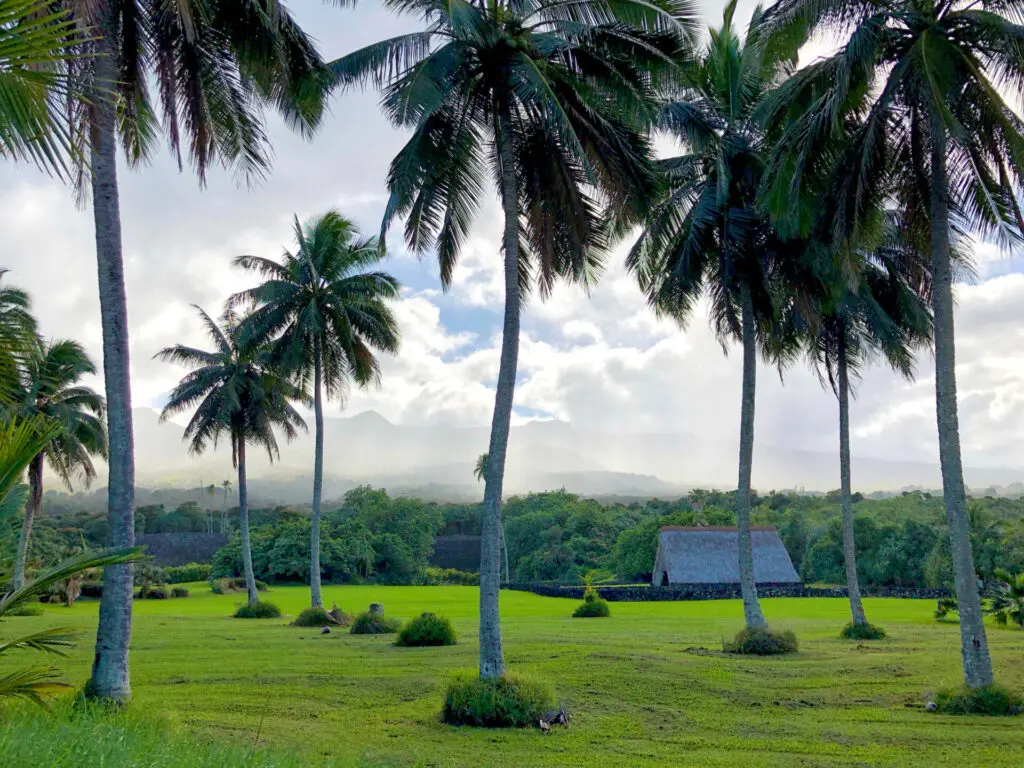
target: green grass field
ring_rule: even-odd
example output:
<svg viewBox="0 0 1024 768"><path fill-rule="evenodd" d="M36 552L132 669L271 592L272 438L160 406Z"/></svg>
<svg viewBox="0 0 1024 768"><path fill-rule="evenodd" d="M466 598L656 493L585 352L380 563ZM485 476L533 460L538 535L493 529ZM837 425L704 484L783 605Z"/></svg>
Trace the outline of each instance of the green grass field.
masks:
<svg viewBox="0 0 1024 768"><path fill-rule="evenodd" d="M133 709L209 740L249 748L255 743L306 765L371 766L834 766L1019 766L1024 743L1022 718L946 718L923 710L928 692L960 683L959 632L955 624L935 624L932 601L867 599L869 618L890 631L884 642L860 643L836 639L849 614L843 599L769 599L762 602L773 625L794 630L802 641L799 655L766 659L722 656L720 643L743 625L740 601L613 604L610 619L570 619L575 602L515 592L501 593L506 657L510 671L550 682L573 717L571 726L546 736L537 730L499 731L449 727L438 721L442 692L451 672L476 666L476 589L460 587L326 587L325 601L356 612L379 600L391 616L408 618L426 610L450 617L461 636L456 647L404 649L391 646L391 639L288 627L289 616L276 620L236 620L230 616L243 595L213 595L205 585L191 585L191 599L137 602L132 657ZM80 645L61 664L76 685L87 680L97 605L83 601L73 608L49 608L45 617L12 618L0 624L0 639L45 625L74 624L85 629ZM992 626L989 632L999 681L1024 693L1024 632ZM308 604L306 588L278 587L266 596L292 616Z"/></svg>

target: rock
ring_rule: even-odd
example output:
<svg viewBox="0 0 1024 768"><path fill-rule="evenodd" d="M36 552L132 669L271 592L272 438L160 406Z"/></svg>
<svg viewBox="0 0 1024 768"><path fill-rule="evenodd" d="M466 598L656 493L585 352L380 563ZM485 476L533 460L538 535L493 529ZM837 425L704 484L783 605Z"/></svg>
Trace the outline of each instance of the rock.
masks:
<svg viewBox="0 0 1024 768"><path fill-rule="evenodd" d="M929 701L925 707L926 711L932 712L937 711L938 708L936 703L933 701Z"/></svg>
<svg viewBox="0 0 1024 768"><path fill-rule="evenodd" d="M320 634L329 634L331 633L331 629L330 627L325 625L321 628Z"/></svg>
<svg viewBox="0 0 1024 768"><path fill-rule="evenodd" d="M384 611L384 606L380 603L371 603L369 607L369 613L373 615L383 615Z"/></svg>

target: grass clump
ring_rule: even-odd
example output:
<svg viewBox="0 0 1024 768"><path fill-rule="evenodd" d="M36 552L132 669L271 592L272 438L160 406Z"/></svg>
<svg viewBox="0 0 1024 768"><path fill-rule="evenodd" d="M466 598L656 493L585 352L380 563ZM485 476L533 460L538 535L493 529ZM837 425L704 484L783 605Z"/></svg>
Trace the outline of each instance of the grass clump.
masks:
<svg viewBox="0 0 1024 768"><path fill-rule="evenodd" d="M431 613L426 612L411 620L401 629L395 642L395 646L408 647L450 646L457 644L457 636L449 620Z"/></svg>
<svg viewBox="0 0 1024 768"><path fill-rule="evenodd" d="M23 603L12 608L4 613L4 617L33 617L42 616L46 611L40 603Z"/></svg>
<svg viewBox="0 0 1024 768"><path fill-rule="evenodd" d="M398 632L402 624L396 619L379 614L369 612L365 612L358 615L352 624L350 631L351 634L369 634L373 635L382 634L390 634Z"/></svg>
<svg viewBox="0 0 1024 768"><path fill-rule="evenodd" d="M190 597L190 591L184 587L176 586L171 589L171 596L174 598L186 598Z"/></svg>
<svg viewBox="0 0 1024 768"><path fill-rule="evenodd" d="M259 601L255 603L242 605L235 611L234 618L258 619L273 618L277 618L281 616L281 612L277 605L273 603L265 601Z"/></svg>
<svg viewBox="0 0 1024 768"><path fill-rule="evenodd" d="M746 627L737 634L732 641L723 643L723 649L726 653L763 656L795 653L798 649L798 642L794 633L788 630L776 631L766 627L753 629Z"/></svg>
<svg viewBox="0 0 1024 768"><path fill-rule="evenodd" d="M886 633L884 629L878 626L869 623L865 624L857 624L851 621L843 629L839 635L841 639L870 640L880 640L886 638Z"/></svg>
<svg viewBox="0 0 1024 768"><path fill-rule="evenodd" d="M950 715L971 715L1004 716L1019 715L1024 713L1024 700L1018 695L1004 687L994 684L978 689L962 688L938 692L935 702L937 712Z"/></svg>
<svg viewBox="0 0 1024 768"><path fill-rule="evenodd" d="M572 616L577 618L596 617L610 617L610 609L607 601L600 598L596 598L591 600L587 600L580 604L574 611Z"/></svg>
<svg viewBox="0 0 1024 768"><path fill-rule="evenodd" d="M507 676L495 679L482 679L472 674L457 675L449 685L445 696L442 721L454 725L466 725L482 727L524 727L537 725L543 715L554 708L554 697L549 687L540 683L513 676Z"/></svg>
<svg viewBox="0 0 1024 768"><path fill-rule="evenodd" d="M335 623L333 618L329 612L321 607L310 607L303 610L297 615L292 624L299 627L320 627Z"/></svg>

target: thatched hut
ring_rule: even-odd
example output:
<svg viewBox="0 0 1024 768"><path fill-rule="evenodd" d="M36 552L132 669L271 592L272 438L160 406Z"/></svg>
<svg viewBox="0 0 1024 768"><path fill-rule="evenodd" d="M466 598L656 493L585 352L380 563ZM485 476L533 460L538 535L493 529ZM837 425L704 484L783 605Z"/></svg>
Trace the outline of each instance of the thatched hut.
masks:
<svg viewBox="0 0 1024 768"><path fill-rule="evenodd" d="M678 584L739 584L738 543L738 530L734 527L695 527L667 526L660 529L652 579L653 586L666 586ZM760 583L785 584L801 583L788 553L775 527L751 527L754 561L755 582Z"/></svg>

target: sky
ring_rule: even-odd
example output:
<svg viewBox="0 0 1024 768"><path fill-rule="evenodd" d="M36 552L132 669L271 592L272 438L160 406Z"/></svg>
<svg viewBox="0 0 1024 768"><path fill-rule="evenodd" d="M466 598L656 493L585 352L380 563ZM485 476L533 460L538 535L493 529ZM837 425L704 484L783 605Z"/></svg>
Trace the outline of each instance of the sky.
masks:
<svg viewBox="0 0 1024 768"><path fill-rule="evenodd" d="M298 137L274 117L267 121L276 153L272 173L254 189L239 185L230 172L213 171L204 190L187 168L182 174L169 152L157 152L148 166L136 171L119 167L135 407L159 407L184 370L152 359L160 349L173 343L205 344L192 303L216 314L229 294L252 284L252 277L230 266L233 257L246 253L276 258L293 244L292 224L336 207L371 235L380 229L388 164L405 140L380 114L375 92L350 92L333 96L328 119L311 142ZM610 258L600 284L589 293L560 285L545 302L533 298L524 309L515 420L560 419L592 431L681 432L728 440L738 440L741 350L725 349L712 337L703 311L685 329L654 317L622 263L627 243ZM396 424L489 425L498 363L502 298L499 249L501 220L495 199L484 205L449 292L441 293L435 260L412 257L401 243L401 226L392 230L386 267L405 285L395 309L404 336L399 356L385 359L380 390L352 393L345 404L330 403L328 417L374 410ZM957 356L964 463L981 467L1024 468L1024 277L1024 259L983 244L975 250L977 279L956 286ZM4 281L30 290L44 335L79 339L100 364L101 344L91 210L76 209L71 192L30 167L3 163L0 170L0 265L10 270ZM908 382L878 365L865 371L851 409L853 455L932 462L937 460L932 360L925 352L918 361L916 382ZM836 400L802 363L781 376L769 367L759 370L756 431L758 444L832 452L838 444ZM416 28L416 20L396 17L369 0L348 11L312 0L292 1L292 10L330 60L378 39ZM704 4L707 22L718 22L721 3Z"/></svg>

